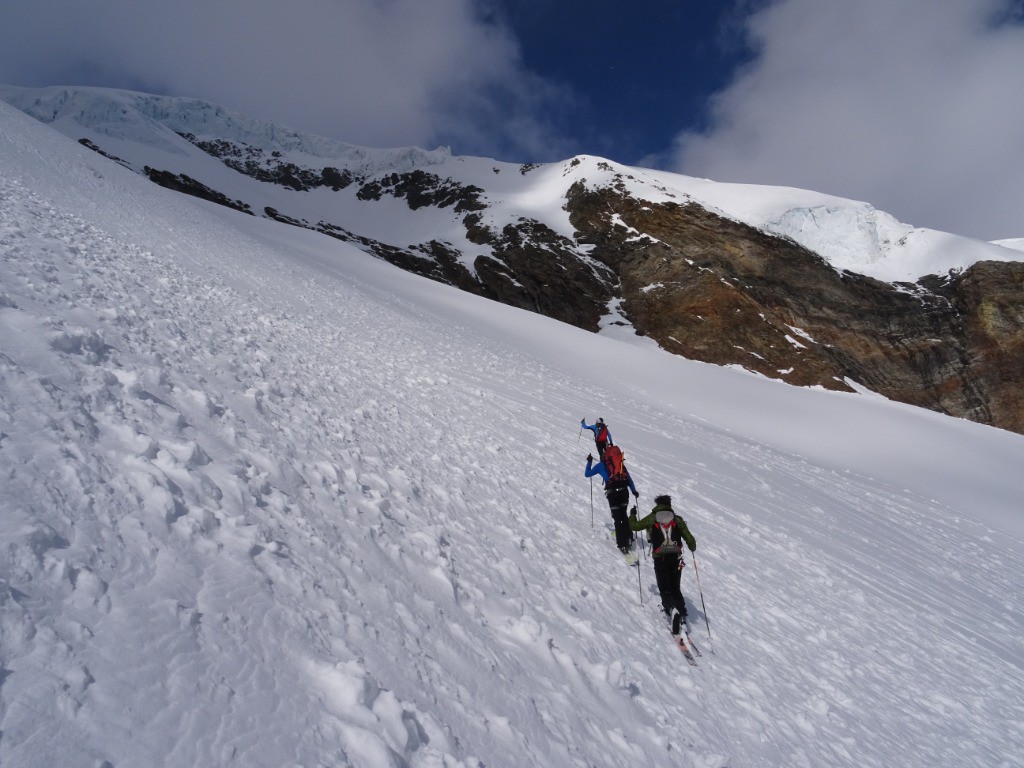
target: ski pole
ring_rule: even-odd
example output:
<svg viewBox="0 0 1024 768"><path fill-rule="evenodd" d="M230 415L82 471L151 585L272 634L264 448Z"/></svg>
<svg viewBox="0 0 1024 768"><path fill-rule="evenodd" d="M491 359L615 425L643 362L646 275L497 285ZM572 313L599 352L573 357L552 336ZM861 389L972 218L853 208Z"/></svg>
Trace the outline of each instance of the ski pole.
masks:
<svg viewBox="0 0 1024 768"><path fill-rule="evenodd" d="M594 526L594 514L593 491L593 476L591 476L590 481L590 502L592 517L591 525L593 530Z"/></svg>
<svg viewBox="0 0 1024 768"><path fill-rule="evenodd" d="M705 620L709 637L709 649L713 652L712 640L710 626L707 614L701 586L698 567L695 555L695 552L690 552L693 560L695 576L698 584L698 588L701 599L702 609L704 612Z"/></svg>
<svg viewBox="0 0 1024 768"><path fill-rule="evenodd" d="M641 565L639 561L636 564L638 579L638 590L640 598L640 605L643 606L642 590L641 575L640 573L641 569Z"/></svg>

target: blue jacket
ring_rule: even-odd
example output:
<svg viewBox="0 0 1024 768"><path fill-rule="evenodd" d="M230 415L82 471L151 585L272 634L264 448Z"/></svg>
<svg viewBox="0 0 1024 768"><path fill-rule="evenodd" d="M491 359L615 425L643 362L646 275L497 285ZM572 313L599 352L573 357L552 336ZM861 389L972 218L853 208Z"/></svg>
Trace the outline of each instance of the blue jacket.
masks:
<svg viewBox="0 0 1024 768"><path fill-rule="evenodd" d="M588 459L587 465L585 469L585 477L590 477L597 475L601 477L606 486L609 479L608 471L603 461L593 463L592 459ZM639 496L628 470L624 469L630 490L634 496Z"/></svg>
<svg viewBox="0 0 1024 768"><path fill-rule="evenodd" d="M588 429L594 432L595 438L596 439L600 425L596 423L592 425L587 425L584 418L581 422L582 428ZM605 424L605 428L607 432L607 445L615 445L611 435L610 430L607 430L607 426Z"/></svg>

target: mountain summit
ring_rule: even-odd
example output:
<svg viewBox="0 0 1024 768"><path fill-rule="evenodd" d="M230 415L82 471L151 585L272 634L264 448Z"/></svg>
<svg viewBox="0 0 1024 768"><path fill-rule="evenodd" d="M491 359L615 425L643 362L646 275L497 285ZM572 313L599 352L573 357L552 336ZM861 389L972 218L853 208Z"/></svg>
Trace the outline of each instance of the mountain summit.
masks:
<svg viewBox="0 0 1024 768"><path fill-rule="evenodd" d="M796 189L718 183L582 156L548 165L515 165L482 158L454 157L446 149L368 149L309 135L194 100L101 89L72 88L2 89L0 97L99 153L172 190L350 242L402 268L509 305L534 311L588 330L651 340L663 349L696 360L740 368L792 384L844 391L867 389L893 399L1018 432L1024 430L1024 254L1012 248L905 225L867 204Z"/></svg>

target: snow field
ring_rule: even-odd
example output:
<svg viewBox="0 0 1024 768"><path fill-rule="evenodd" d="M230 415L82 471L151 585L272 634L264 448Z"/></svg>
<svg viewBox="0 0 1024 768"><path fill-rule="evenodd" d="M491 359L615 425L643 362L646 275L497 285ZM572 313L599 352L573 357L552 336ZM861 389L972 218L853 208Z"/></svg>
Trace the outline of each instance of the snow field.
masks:
<svg viewBox="0 0 1024 768"><path fill-rule="evenodd" d="M867 459L850 470L722 426L715 408L696 416L651 389L624 392L601 359L613 343L500 307L488 311L510 324L505 336L467 320L482 302L376 264L341 244L183 201L126 174L99 176L55 143L24 171L8 151L0 181L0 658L0 763L24 766L216 765L489 766L876 766L1013 765L1024 739L1020 541L988 529L969 511L866 474ZM576 432L583 416L607 418L638 484L645 512L657 493L670 492L694 533L713 643L708 642L691 560L681 576L696 640L704 652L698 669L687 668L659 615L650 561L641 559L642 591L614 548L607 506L595 486L593 527L583 462L593 440ZM786 388L767 383L753 404L728 400L739 373L713 373L721 408L770 411ZM678 371L681 392L707 380L708 367L665 367L657 350L630 357L653 372ZM947 432L980 449L1020 445L969 425ZM588 365L554 357L554 338L569 333ZM904 435L924 456L944 455L917 434ZM1001 509L987 487L977 485L978 504ZM880 411L907 431L904 409ZM855 450L874 446L856 432L846 435ZM834 398L838 410L859 400Z"/></svg>
<svg viewBox="0 0 1024 768"><path fill-rule="evenodd" d="M503 392L508 362L481 349L471 352L398 323L378 327L358 301L329 297L347 331L330 330L329 318L312 334L291 324L287 312L268 312L208 278L200 281L136 248L124 246L70 217L54 216L42 233L11 232L11 284L24 286L7 314L37 310L38 328L23 331L32 340L49 338L48 348L16 351L50 363L53 386L43 395L20 376L16 359L4 388L18 400L5 410L18 420L42 414L62 431L52 447L38 437L46 426L16 424L22 465L14 470L11 486L26 506L47 496L58 517L39 510L20 535L57 578L36 614L23 604L22 629L64 620L53 605L78 607L74 638L84 643L67 674L51 680L42 668L11 678L11 695L19 696L18 680L61 688L78 722L89 722L89 702L119 702L142 722L113 732L95 724L105 743L89 745L96 756L129 749L145 763L165 755L180 764L259 755L262 760L303 762L321 749L357 764L374 764L397 756L429 765L447 741L437 726L389 693L414 676L432 692L427 703L461 717L515 754L531 754L534 739L568 760L596 735L545 723L573 703L565 679L594 688L595 706L604 708L604 688L626 686L614 643L600 633L602 662L577 662L572 634L556 643L538 605L571 622L576 608L565 594L615 607L574 568L566 573L564 551L594 558L593 530L536 525L545 496L578 507L580 486L522 487L522 472L544 479L551 425L526 392L541 389L539 372L518 392ZM481 708L479 666L500 670L519 700L512 711L537 733L523 733L495 703ZM372 646L384 659L406 659L396 672L382 662L375 678L348 646ZM70 759L29 737L15 755L28 760ZM540 445L527 462L503 470L502 455L515 442ZM30 197L26 210L5 211L5 222L52 216L52 209ZM544 429L480 431L481 424L515 425L517 416ZM86 330L57 318L72 297L76 320L103 328ZM304 715L323 707L329 717L311 732ZM302 288L319 314L324 298L311 283ZM61 272L61 282L37 281L36 272ZM482 362L498 383L468 372ZM65 742L79 742L84 734L69 724ZM338 401L346 405L334 412L312 404ZM146 723L148 750L134 746ZM379 402L381 392L404 394L394 402ZM538 663L555 681L535 678ZM28 641L11 655L33 655ZM244 645L268 643L253 656ZM148 649L129 669L124 660ZM268 717L275 729L254 728ZM153 725L166 737L150 740ZM35 248L45 259L24 258Z"/></svg>

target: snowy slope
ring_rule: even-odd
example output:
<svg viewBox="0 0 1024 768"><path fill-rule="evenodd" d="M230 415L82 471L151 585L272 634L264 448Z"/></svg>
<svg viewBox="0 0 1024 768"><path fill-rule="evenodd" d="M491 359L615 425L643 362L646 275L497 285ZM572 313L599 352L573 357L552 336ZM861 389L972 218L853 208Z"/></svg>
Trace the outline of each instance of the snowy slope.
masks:
<svg viewBox="0 0 1024 768"><path fill-rule="evenodd" d="M1007 248L1015 250L1024 251L1024 238L1015 238L1017 239L998 240L992 242L995 244Z"/></svg>
<svg viewBox="0 0 1024 768"><path fill-rule="evenodd" d="M801 189L724 183L621 165L589 155L527 169L485 158L453 157L447 149L367 149L308 134L193 99L162 97L112 89L52 87L34 90L0 85L0 97L77 140L84 137L140 171L145 166L186 174L235 200L245 200L255 212L269 206L299 220L332 222L369 238L403 248L432 240L448 242L461 251L470 269L474 258L490 251L468 240L462 217L445 208L411 211L404 201L389 198L372 202L357 199L354 187L338 191L323 189L297 191L259 182L234 171L179 136L189 133L206 140L224 140L278 155L278 161L316 170L328 165L370 177L419 169L485 190L488 207L482 222L497 231L523 217L538 219L571 240L575 232L562 208L568 188L580 180L590 186L620 184L637 198L654 202L694 201L725 216L792 239L822 255L836 267L888 281L915 281L922 276L964 269L981 260L1024 260L1024 255L998 245L904 224L868 204Z"/></svg>
<svg viewBox="0 0 1024 768"><path fill-rule="evenodd" d="M335 240L235 213L163 190L4 105L0 109L0 764L15 766L723 766L1010 766L1020 763L1024 718L1022 437L866 396L801 390L587 333L403 273ZM628 570L611 544L606 508L596 490L593 524L578 419L606 416L633 472L646 508L656 493L671 492L694 533L712 640L707 637L691 561L681 577L704 655L697 670L686 667L657 615L650 561Z"/></svg>

